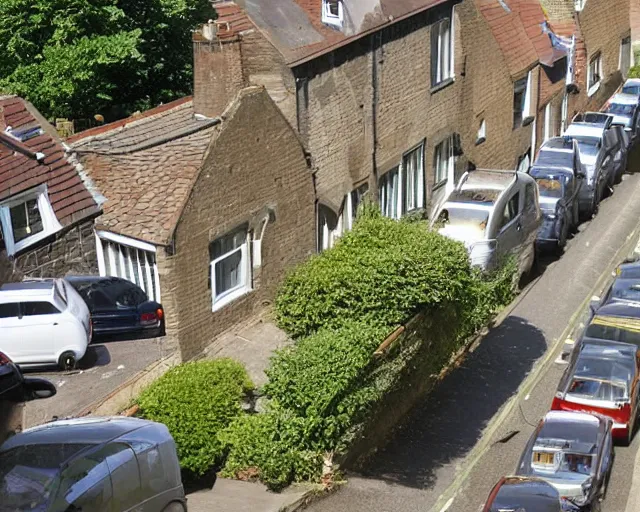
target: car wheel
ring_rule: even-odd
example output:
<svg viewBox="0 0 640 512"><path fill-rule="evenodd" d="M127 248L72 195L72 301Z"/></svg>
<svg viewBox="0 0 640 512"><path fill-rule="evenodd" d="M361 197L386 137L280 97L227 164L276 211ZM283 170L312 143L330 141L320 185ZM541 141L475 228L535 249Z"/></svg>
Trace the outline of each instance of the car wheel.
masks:
<svg viewBox="0 0 640 512"><path fill-rule="evenodd" d="M185 512L185 509L183 505L179 502L172 502L166 507L161 511L164 512Z"/></svg>
<svg viewBox="0 0 640 512"><path fill-rule="evenodd" d="M58 361L58 366L62 371L67 371L75 369L77 363L76 358L74 353L70 351L62 353Z"/></svg>

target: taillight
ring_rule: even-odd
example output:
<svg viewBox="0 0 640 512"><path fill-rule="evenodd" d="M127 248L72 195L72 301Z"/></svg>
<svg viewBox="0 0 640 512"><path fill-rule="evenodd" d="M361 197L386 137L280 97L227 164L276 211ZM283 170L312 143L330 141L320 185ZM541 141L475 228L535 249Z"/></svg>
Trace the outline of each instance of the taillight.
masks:
<svg viewBox="0 0 640 512"><path fill-rule="evenodd" d="M0 352L0 365L10 364L12 362L4 353Z"/></svg>
<svg viewBox="0 0 640 512"><path fill-rule="evenodd" d="M154 312L150 312L152 313L142 313L140 319L141 324L144 325L149 325L154 324L158 322L158 317L156 313Z"/></svg>
<svg viewBox="0 0 640 512"><path fill-rule="evenodd" d="M160 318L160 321L163 317L164 313L161 307L156 310L156 314L159 320Z"/></svg>

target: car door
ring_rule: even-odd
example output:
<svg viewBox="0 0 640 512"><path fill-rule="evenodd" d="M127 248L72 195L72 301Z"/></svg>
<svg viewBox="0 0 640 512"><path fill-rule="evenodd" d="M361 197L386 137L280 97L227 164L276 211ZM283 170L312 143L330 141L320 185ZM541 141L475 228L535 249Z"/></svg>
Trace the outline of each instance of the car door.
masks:
<svg viewBox="0 0 640 512"><path fill-rule="evenodd" d="M136 456L132 448L126 444L117 442L108 444L106 460L110 471L113 490L113 501L117 510L123 512L136 511L143 511L142 504L140 470Z"/></svg>
<svg viewBox="0 0 640 512"><path fill-rule="evenodd" d="M52 303L45 301L30 301L21 303L21 312L22 316L24 341L29 351L30 362L35 363L43 363L56 362L56 343L57 339L65 337L65 333L60 331L64 329L64 322L60 322L61 317L60 312Z"/></svg>
<svg viewBox="0 0 640 512"><path fill-rule="evenodd" d="M501 211L497 212L499 215L499 225L497 237L497 246L500 259L502 262L511 255L515 255L518 259L519 268L522 264L521 259L521 250L523 243L523 233L521 221L521 194L519 188L514 187L504 204Z"/></svg>
<svg viewBox="0 0 640 512"><path fill-rule="evenodd" d="M0 351L4 352L14 362L18 364L25 362L25 357L28 356L28 347L23 343L22 326L22 319L20 313L20 306L18 302L10 302L0 304L0 331L2 335L0 338Z"/></svg>

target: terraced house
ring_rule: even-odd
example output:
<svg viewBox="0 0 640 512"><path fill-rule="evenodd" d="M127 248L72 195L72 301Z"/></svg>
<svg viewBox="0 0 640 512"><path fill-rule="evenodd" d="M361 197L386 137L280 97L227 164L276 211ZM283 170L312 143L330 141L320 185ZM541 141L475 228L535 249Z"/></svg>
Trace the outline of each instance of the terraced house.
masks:
<svg viewBox="0 0 640 512"><path fill-rule="evenodd" d="M205 29L207 35L196 48L196 58L209 59L208 74L195 79L217 87L204 96L212 98L246 84L263 84L290 123L298 131L311 156L316 173L318 250L329 248L340 234L352 225L357 205L366 192L378 200L383 213L394 218L416 212L423 215L452 189L458 177L471 165L512 168L530 161L539 137L535 120L540 104L541 65L552 70L546 80L554 85L565 80L566 51L554 46L540 3L533 0L358 0L276 0L276 6L259 1L214 2L219 18Z"/></svg>
<svg viewBox="0 0 640 512"><path fill-rule="evenodd" d="M0 96L0 283L20 280L24 277L58 277L70 273L90 273L98 270L93 233L94 219L101 214L101 197L81 168L67 154L54 129L31 104L21 98L13 96Z"/></svg>

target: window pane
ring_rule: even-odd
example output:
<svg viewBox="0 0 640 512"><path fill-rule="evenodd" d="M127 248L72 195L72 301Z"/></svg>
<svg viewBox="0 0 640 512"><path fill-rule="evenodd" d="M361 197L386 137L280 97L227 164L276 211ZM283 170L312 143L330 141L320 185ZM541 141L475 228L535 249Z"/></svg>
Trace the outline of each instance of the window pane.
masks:
<svg viewBox="0 0 640 512"><path fill-rule="evenodd" d="M332 16L339 16L339 0L325 0L327 8L328 13Z"/></svg>
<svg viewBox="0 0 640 512"><path fill-rule="evenodd" d="M4 318L19 317L19 307L18 303L7 303L3 304L0 304L0 318Z"/></svg>
<svg viewBox="0 0 640 512"><path fill-rule="evenodd" d="M246 227L243 227L234 231L215 240L212 242L210 250L210 259L214 260L225 254L234 250L242 246L246 241L247 235L247 231Z"/></svg>
<svg viewBox="0 0 640 512"><path fill-rule="evenodd" d="M441 61L442 77L441 75L442 81L450 77L450 41L451 43L450 34L450 21L451 20L447 19L442 22L441 27L441 44L442 52L440 57Z"/></svg>
<svg viewBox="0 0 640 512"><path fill-rule="evenodd" d="M242 262L242 250L237 250L215 264L215 294L218 296L226 292L243 284L242 281L242 270L241 266Z"/></svg>
<svg viewBox="0 0 640 512"><path fill-rule="evenodd" d="M24 316L48 315L53 314L57 314L61 312L52 304L48 302L22 302L22 312Z"/></svg>
<svg viewBox="0 0 640 512"><path fill-rule="evenodd" d="M43 231L42 219L39 212L37 198L25 202L10 208L10 214L14 239L16 243L30 236Z"/></svg>

